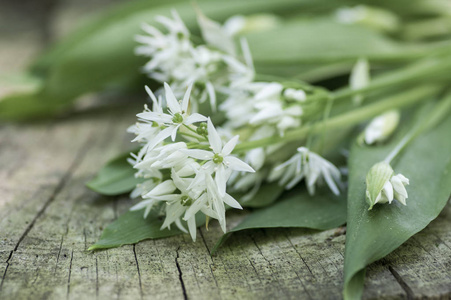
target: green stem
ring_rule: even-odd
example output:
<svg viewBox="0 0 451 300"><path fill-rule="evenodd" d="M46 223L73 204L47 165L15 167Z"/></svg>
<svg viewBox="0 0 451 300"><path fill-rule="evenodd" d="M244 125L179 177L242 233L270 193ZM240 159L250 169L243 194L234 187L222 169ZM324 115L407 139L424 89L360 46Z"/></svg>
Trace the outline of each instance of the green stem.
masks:
<svg viewBox="0 0 451 300"><path fill-rule="evenodd" d="M388 164L412 141L420 134L428 129L434 127L438 123L446 116L448 116L448 113L451 107L451 93L448 94L440 103L436 105L435 109L422 119L426 120L420 124L412 129L396 146L388 155L384 160Z"/></svg>
<svg viewBox="0 0 451 300"><path fill-rule="evenodd" d="M444 59L434 58L436 59L430 58L421 62L384 75L374 78L368 86L357 90L354 90L348 87L340 89L331 94L334 101L339 100L347 99L358 94L364 95L377 90L403 85L410 84L441 75L451 70L451 56Z"/></svg>
<svg viewBox="0 0 451 300"><path fill-rule="evenodd" d="M235 147L234 152L240 152L255 148L257 148L279 143L300 140L304 139L309 133L316 134L324 130L330 130L354 125L380 114L388 110L406 106L425 99L433 95L439 91L441 87L433 86L421 86L387 98L381 101L367 105L329 119L323 122L321 127L316 124L308 125L288 132L282 137L278 136L252 141L240 143Z"/></svg>
<svg viewBox="0 0 451 300"><path fill-rule="evenodd" d="M185 124L183 124L183 128L185 128L195 134L188 133L190 132L180 131L180 134L197 139L199 141L207 141L207 138L204 136L198 134L196 130Z"/></svg>
<svg viewBox="0 0 451 300"><path fill-rule="evenodd" d="M183 132L179 131L181 135L182 135L194 138L198 140L201 140L198 138L202 136L198 136L185 132Z"/></svg>

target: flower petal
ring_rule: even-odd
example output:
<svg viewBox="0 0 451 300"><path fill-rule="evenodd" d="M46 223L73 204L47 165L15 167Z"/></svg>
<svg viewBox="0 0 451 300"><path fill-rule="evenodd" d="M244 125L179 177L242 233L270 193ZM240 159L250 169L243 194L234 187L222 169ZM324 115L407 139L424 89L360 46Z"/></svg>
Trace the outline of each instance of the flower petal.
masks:
<svg viewBox="0 0 451 300"><path fill-rule="evenodd" d="M213 159L214 154L212 152L204 150L196 149L182 149L180 151L193 158L201 160L209 160Z"/></svg>
<svg viewBox="0 0 451 300"><path fill-rule="evenodd" d="M173 182L172 180L167 180L159 184L153 189L150 192L143 196L145 198L149 198L153 196L158 196L167 194L171 194L175 191L176 187Z"/></svg>
<svg viewBox="0 0 451 300"><path fill-rule="evenodd" d="M241 160L235 157L231 156L227 156L223 158L227 167L233 170L239 171L250 172L255 172L255 170L247 164Z"/></svg>
<svg viewBox="0 0 451 300"><path fill-rule="evenodd" d="M207 92L209 96L210 100L210 104L213 112L216 112L216 95L214 87L210 81L208 81L207 83L206 81L206 86Z"/></svg>
<svg viewBox="0 0 451 300"><path fill-rule="evenodd" d="M227 171L222 164L218 167L218 168L215 174L215 180L218 190L220 196L223 197L224 197L225 194L227 181L230 175L230 172L227 172Z"/></svg>
<svg viewBox="0 0 451 300"><path fill-rule="evenodd" d="M164 85L166 99L167 105L172 114L181 113L181 108L169 85L165 82Z"/></svg>
<svg viewBox="0 0 451 300"><path fill-rule="evenodd" d="M176 225L182 232L187 233L188 233L188 232L184 226L182 224L180 219L176 219L175 222Z"/></svg>
<svg viewBox="0 0 451 300"><path fill-rule="evenodd" d="M228 194L225 194L224 198L223 196L223 201L228 205L233 208L240 209L242 209L242 207L238 202L238 201Z"/></svg>
<svg viewBox="0 0 451 300"><path fill-rule="evenodd" d="M187 125L199 122L204 122L208 119L206 117L198 113L194 113L190 115L189 115L186 119L184 123L185 124Z"/></svg>
<svg viewBox="0 0 451 300"><path fill-rule="evenodd" d="M173 129L171 133L171 138L173 142L175 141L177 133L177 131L181 125L182 124L178 124L178 125L174 127L175 126L171 126L172 130Z"/></svg>
<svg viewBox="0 0 451 300"><path fill-rule="evenodd" d="M222 143L221 139L214 126L212 123L210 118L208 118L207 121L208 135L208 139L210 144L212 148L215 153L221 153L222 147Z"/></svg>
<svg viewBox="0 0 451 300"><path fill-rule="evenodd" d="M389 203L391 203L393 200L393 187L390 181L386 181L383 187L383 190L386 196Z"/></svg>
<svg viewBox="0 0 451 300"><path fill-rule="evenodd" d="M137 117L141 119L146 121L150 121L154 122L167 124L168 123L172 123L172 116L162 113L150 111L147 111L137 114Z"/></svg>
<svg viewBox="0 0 451 300"><path fill-rule="evenodd" d="M187 220L189 232L191 236L193 241L196 241L196 235L197 231L195 218L194 216L190 218L189 217L188 222Z"/></svg>
<svg viewBox="0 0 451 300"><path fill-rule="evenodd" d="M405 198L409 197L408 196L407 191L402 181L404 179L402 178L400 178L398 173L398 175L392 177L390 181L396 194L398 194ZM403 177L408 180L408 179L403 176Z"/></svg>
<svg viewBox="0 0 451 300"><path fill-rule="evenodd" d="M332 178L330 173L328 171L324 171L326 172L323 172L323 176L327 184L333 193L338 196L340 193L340 192L337 186Z"/></svg>
<svg viewBox="0 0 451 300"><path fill-rule="evenodd" d="M148 147L147 151L149 151L151 150L160 143L167 138L172 134L174 128L172 127L167 127L160 132L149 142L147 147Z"/></svg>
<svg viewBox="0 0 451 300"><path fill-rule="evenodd" d="M222 155L224 156L228 156L233 150L238 142L240 136L236 135L225 144L222 150Z"/></svg>
<svg viewBox="0 0 451 300"><path fill-rule="evenodd" d="M181 107L182 111L186 113L188 109L189 101L192 88L193 84L190 84L188 87L187 91L185 92Z"/></svg>

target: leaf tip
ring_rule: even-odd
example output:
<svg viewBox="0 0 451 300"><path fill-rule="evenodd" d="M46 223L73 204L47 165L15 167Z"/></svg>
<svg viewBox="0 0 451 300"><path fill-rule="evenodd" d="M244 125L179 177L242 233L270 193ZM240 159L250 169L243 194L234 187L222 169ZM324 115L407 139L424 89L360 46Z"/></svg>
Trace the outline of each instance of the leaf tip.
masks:
<svg viewBox="0 0 451 300"><path fill-rule="evenodd" d="M98 246L95 244L91 246L87 249L87 251L91 251L98 250Z"/></svg>

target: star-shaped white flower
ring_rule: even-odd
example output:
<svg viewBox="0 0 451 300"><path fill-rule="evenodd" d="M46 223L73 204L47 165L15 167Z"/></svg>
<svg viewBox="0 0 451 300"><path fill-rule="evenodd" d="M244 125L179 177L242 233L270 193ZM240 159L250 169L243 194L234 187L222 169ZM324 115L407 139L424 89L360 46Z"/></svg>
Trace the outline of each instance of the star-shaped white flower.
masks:
<svg viewBox="0 0 451 300"><path fill-rule="evenodd" d="M197 149L191 149L183 150L187 155L196 159L207 162L203 165L203 169L208 171L210 174L215 172L215 179L221 196L225 196L226 184L228 179L232 171L255 172L253 168L241 160L234 156L230 155L238 142L239 136L235 136L222 147L222 141L210 119L208 118L207 122L208 134L208 138L212 151L209 151ZM199 177L198 180L202 180Z"/></svg>
<svg viewBox="0 0 451 300"><path fill-rule="evenodd" d="M297 154L296 154L290 159L284 163L276 167L270 177L270 179L280 178L280 184L285 185L287 189L290 189L303 179L305 178L308 191L312 196L315 192L315 185L318 180L324 179L329 187L335 195L339 195L340 193L336 183L340 183L341 174L337 167L319 155L311 151L304 147L300 147Z"/></svg>
<svg viewBox="0 0 451 300"><path fill-rule="evenodd" d="M166 127L155 136L148 146L148 151L153 149L154 147L170 136L174 142L175 141L177 130L183 125L189 125L198 122L206 121L207 118L198 113L188 114L189 101L192 85L189 86L180 104L177 100L168 84L164 83L166 103L168 109L168 113L163 112L161 101L157 101L155 96L150 89L146 85L146 90L153 102L153 111L146 111L137 115L140 119L157 123L158 125Z"/></svg>

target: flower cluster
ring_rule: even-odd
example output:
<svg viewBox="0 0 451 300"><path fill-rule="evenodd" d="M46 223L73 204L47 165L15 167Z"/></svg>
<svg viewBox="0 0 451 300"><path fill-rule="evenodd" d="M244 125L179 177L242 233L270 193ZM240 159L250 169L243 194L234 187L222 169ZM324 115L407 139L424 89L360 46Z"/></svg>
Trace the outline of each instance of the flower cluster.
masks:
<svg viewBox="0 0 451 300"><path fill-rule="evenodd" d="M137 186L131 195L140 196L144 199L131 209L136 210L145 208L145 218L155 205L159 205L165 212L166 218L161 228L169 228L174 223L181 230L187 232L182 220L187 222L189 232L194 241L196 237L196 214L200 212L211 218L217 219L225 233L226 228L225 211L225 204L235 208L242 207L233 197L226 193L226 185L232 171L247 172L255 172L250 166L231 154L239 140L237 135L224 144L222 140L210 119L197 113L189 114L189 105L191 86L187 90L182 101L178 101L169 85L165 84L165 98L161 94L158 99L147 87L147 91L152 101L152 110L146 107L143 113L138 114L139 122L128 129L137 135L134 141L140 142L143 146L132 162L134 167L137 171L136 176L146 178L145 182ZM173 143L164 143L169 137ZM162 106L164 101L168 107Z"/></svg>
<svg viewBox="0 0 451 300"><path fill-rule="evenodd" d="M227 118L218 130L222 137L232 138L235 132L244 132L247 140L251 141L278 135L283 136L287 130L300 128L302 119L309 118L322 111L322 102L310 101L308 96L313 93L311 87L305 84L295 83L263 82L256 81L251 55L246 42L241 40L242 60L238 55L233 37L243 26L245 17L230 19L222 26L198 12L198 22L205 44L195 45L186 26L174 10L171 19L159 16L156 20L166 28L166 34L146 24L142 27L149 35L136 37L142 45L136 48L137 53L152 58L143 69L151 78L161 81L167 81L177 97L181 96L181 90L193 83L191 111L199 111L198 104L209 98L213 111L220 110ZM243 199L250 199L266 179L273 168L291 155L292 151L287 152L276 162L271 164L267 163L267 158L273 155L287 144L281 143L247 151L242 158L258 172L256 173L235 172L231 175L230 186L231 191L245 193ZM155 139L154 144L167 137L179 127L173 123ZM179 116L172 108L172 116ZM220 102L215 99L225 99Z"/></svg>
<svg viewBox="0 0 451 300"><path fill-rule="evenodd" d="M143 23L142 28L148 35L138 35L136 39L141 45L136 48L136 54L152 58L142 69L148 76L162 83L168 82L176 96L181 96L188 85L195 84L193 91L193 110L197 111L198 103L203 103L209 98L212 109L216 109L216 93L233 82L249 81L253 76L254 72L247 46L245 42L242 43L242 50L245 62L241 61L237 56L237 51L233 37L234 32L238 31L241 23L239 20L232 20L226 23L227 26L222 26L198 12L198 22L206 44L196 45L190 40L190 33L176 11L172 10L172 19L162 16L156 17L156 21L164 26L168 33L164 34L155 27Z"/></svg>
<svg viewBox="0 0 451 300"><path fill-rule="evenodd" d="M305 178L308 191L313 195L317 184L325 181L334 194L339 194L341 183L339 170L330 162L304 147L297 146L282 141L240 151L241 159L231 154L238 142L238 133L251 141L278 136L283 138L287 131L299 128L304 120L308 121L320 116L325 106L324 97L315 97L325 91L299 82L256 82L250 51L245 41L241 41L242 59L238 56L232 34L238 31L236 21L230 20L223 26L198 13L198 21L205 44L194 45L188 30L174 10L171 18L157 17L157 21L167 29L166 34L149 25L142 26L149 35L136 37L142 45L135 49L137 53L151 58L143 69L153 79L164 82L164 89L158 90L156 96L146 87L147 92L152 101L152 110L146 106L144 112L138 114L139 122L128 129L137 135L133 141L142 143L142 148L131 161L137 171L136 176L147 179L132 192L133 197L141 196L143 200L131 209L135 210L146 209L143 215L147 216L152 208L159 207L167 216L161 228L169 228L173 223L187 233L183 221L187 222L189 232L194 240L196 236L196 214L200 212L210 218L217 219L225 232L225 204L237 209L242 207L229 193L240 193L242 202L252 199L263 183L275 181L289 190ZM217 129L210 119L199 113L199 104L209 99L213 111L219 110L226 118Z"/></svg>

